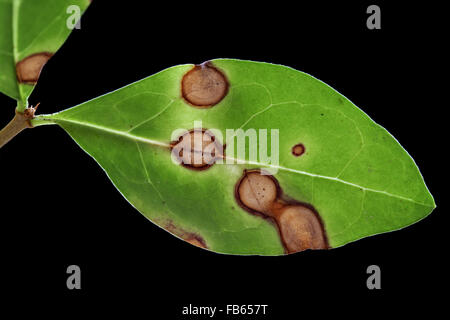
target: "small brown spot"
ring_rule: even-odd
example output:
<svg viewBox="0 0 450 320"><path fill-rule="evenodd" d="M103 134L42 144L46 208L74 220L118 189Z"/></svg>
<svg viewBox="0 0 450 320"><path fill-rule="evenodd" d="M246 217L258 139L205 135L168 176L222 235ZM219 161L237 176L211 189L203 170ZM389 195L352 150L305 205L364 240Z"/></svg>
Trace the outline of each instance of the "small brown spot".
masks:
<svg viewBox="0 0 450 320"><path fill-rule="evenodd" d="M292 154L297 157L301 156L305 151L305 149L304 145L300 143L301 144L297 144L293 147L292 148Z"/></svg>
<svg viewBox="0 0 450 320"><path fill-rule="evenodd" d="M37 53L29 56L23 59L16 64L16 68L17 78L20 83L32 84L36 83L39 77L41 71L43 67L53 54L48 52L40 52L42 53Z"/></svg>
<svg viewBox="0 0 450 320"><path fill-rule="evenodd" d="M224 74L209 62L206 62L200 65L197 65L183 76L181 85L182 93L182 97L190 104L196 107L205 108L213 106L220 102L227 94L229 86L228 82Z"/></svg>
<svg viewBox="0 0 450 320"><path fill-rule="evenodd" d="M251 213L256 214L275 223L279 232L281 240L285 248L288 253L293 253L310 249L328 249L328 243L323 224L318 213L310 205L291 200L282 199L283 194L277 180L272 175L260 174L264 171L258 170L245 170L243 176L236 185L235 196L238 203L242 208Z"/></svg>
<svg viewBox="0 0 450 320"><path fill-rule="evenodd" d="M212 166L218 158L223 158L223 147L220 142L216 140L213 134L209 130L199 129L192 129L192 130L182 135L177 141L172 143L172 153L178 161L179 163L188 168L198 170L203 170Z"/></svg>

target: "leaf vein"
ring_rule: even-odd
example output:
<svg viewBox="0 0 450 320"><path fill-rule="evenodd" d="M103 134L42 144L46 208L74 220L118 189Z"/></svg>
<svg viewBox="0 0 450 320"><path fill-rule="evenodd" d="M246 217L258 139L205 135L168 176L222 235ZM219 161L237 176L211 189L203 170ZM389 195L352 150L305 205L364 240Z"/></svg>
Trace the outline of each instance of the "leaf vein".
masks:
<svg viewBox="0 0 450 320"><path fill-rule="evenodd" d="M156 118L167 110L172 104L175 100L176 99L171 99L171 100L163 109L147 119L137 124L128 130L126 131L129 132L130 132L136 129L142 125Z"/></svg>

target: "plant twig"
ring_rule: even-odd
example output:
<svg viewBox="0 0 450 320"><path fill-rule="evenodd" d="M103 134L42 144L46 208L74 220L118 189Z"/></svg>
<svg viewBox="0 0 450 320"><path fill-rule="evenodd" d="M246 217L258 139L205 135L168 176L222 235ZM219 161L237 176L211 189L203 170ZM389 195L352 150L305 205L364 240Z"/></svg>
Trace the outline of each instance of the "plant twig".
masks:
<svg viewBox="0 0 450 320"><path fill-rule="evenodd" d="M16 110L14 118L0 131L0 148L1 148L24 129L33 127L29 121L34 118L36 110L39 104L34 107L26 108L23 113Z"/></svg>

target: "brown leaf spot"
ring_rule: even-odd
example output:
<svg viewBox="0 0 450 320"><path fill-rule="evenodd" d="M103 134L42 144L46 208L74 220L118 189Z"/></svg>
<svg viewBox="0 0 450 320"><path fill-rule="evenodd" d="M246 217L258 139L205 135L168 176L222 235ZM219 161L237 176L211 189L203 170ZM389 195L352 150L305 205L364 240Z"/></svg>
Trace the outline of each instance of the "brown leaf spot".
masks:
<svg viewBox="0 0 450 320"><path fill-rule="evenodd" d="M297 157L301 156L305 151L305 149L304 145L300 143L301 144L296 144L296 145L292 147L292 154Z"/></svg>
<svg viewBox="0 0 450 320"><path fill-rule="evenodd" d="M16 68L17 78L20 83L32 84L36 83L39 77L41 71L43 67L53 54L48 52L40 52L42 53L37 53L29 56L23 59L16 64Z"/></svg>
<svg viewBox="0 0 450 320"><path fill-rule="evenodd" d="M228 82L224 74L216 68L209 61L200 65L197 65L183 76L181 85L182 93L182 97L190 104L196 107L205 108L213 106L220 102L227 94L229 86Z"/></svg>
<svg viewBox="0 0 450 320"><path fill-rule="evenodd" d="M235 196L238 203L242 208L251 213L256 214L275 223L278 229L282 243L288 253L292 253L302 251L308 249L328 249L328 243L323 224L318 213L311 206L295 201L282 198L283 194L277 180L271 175L263 175L261 170L245 170L243 176L236 185Z"/></svg>
<svg viewBox="0 0 450 320"><path fill-rule="evenodd" d="M208 249L207 245L204 239L199 235L197 233L189 232L175 225L172 221L168 220L163 221L159 220L158 222L164 229L178 237L195 246L203 248Z"/></svg>
<svg viewBox="0 0 450 320"><path fill-rule="evenodd" d="M262 213L270 214L272 204L273 204L277 197L278 190L278 186L274 178L270 175L262 175L259 170L255 170L251 171L245 171L243 176L237 186L237 198L241 204L251 210Z"/></svg>
<svg viewBox="0 0 450 320"><path fill-rule="evenodd" d="M306 206L298 205L296 206L288 206L284 207L277 220L285 246L289 252L297 252L309 249L325 249L328 247L322 224L315 212Z"/></svg>
<svg viewBox="0 0 450 320"><path fill-rule="evenodd" d="M195 235L193 235L192 238L184 239L184 240L193 245L199 247L204 248L206 249L207 247L203 239Z"/></svg>
<svg viewBox="0 0 450 320"><path fill-rule="evenodd" d="M188 168L196 170L203 170L212 166L216 160L223 157L223 147L219 141L217 141L211 131L202 129L193 129L181 136L177 141L172 143L172 154L177 158L179 163Z"/></svg>

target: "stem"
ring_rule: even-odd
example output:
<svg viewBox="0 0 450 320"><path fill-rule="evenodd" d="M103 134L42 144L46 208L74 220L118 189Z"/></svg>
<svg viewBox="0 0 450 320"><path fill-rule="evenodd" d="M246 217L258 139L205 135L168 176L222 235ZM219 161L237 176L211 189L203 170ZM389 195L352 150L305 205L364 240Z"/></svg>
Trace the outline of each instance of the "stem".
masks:
<svg viewBox="0 0 450 320"><path fill-rule="evenodd" d="M24 129L33 127L30 122L30 121L34 116L34 108L28 108L22 113L16 110L14 118L0 131L0 148L1 148ZM31 110L29 109L33 109L33 112L26 112Z"/></svg>
<svg viewBox="0 0 450 320"><path fill-rule="evenodd" d="M16 112L20 112L20 113L24 112L27 108L27 102L26 104L19 100L17 102Z"/></svg>

